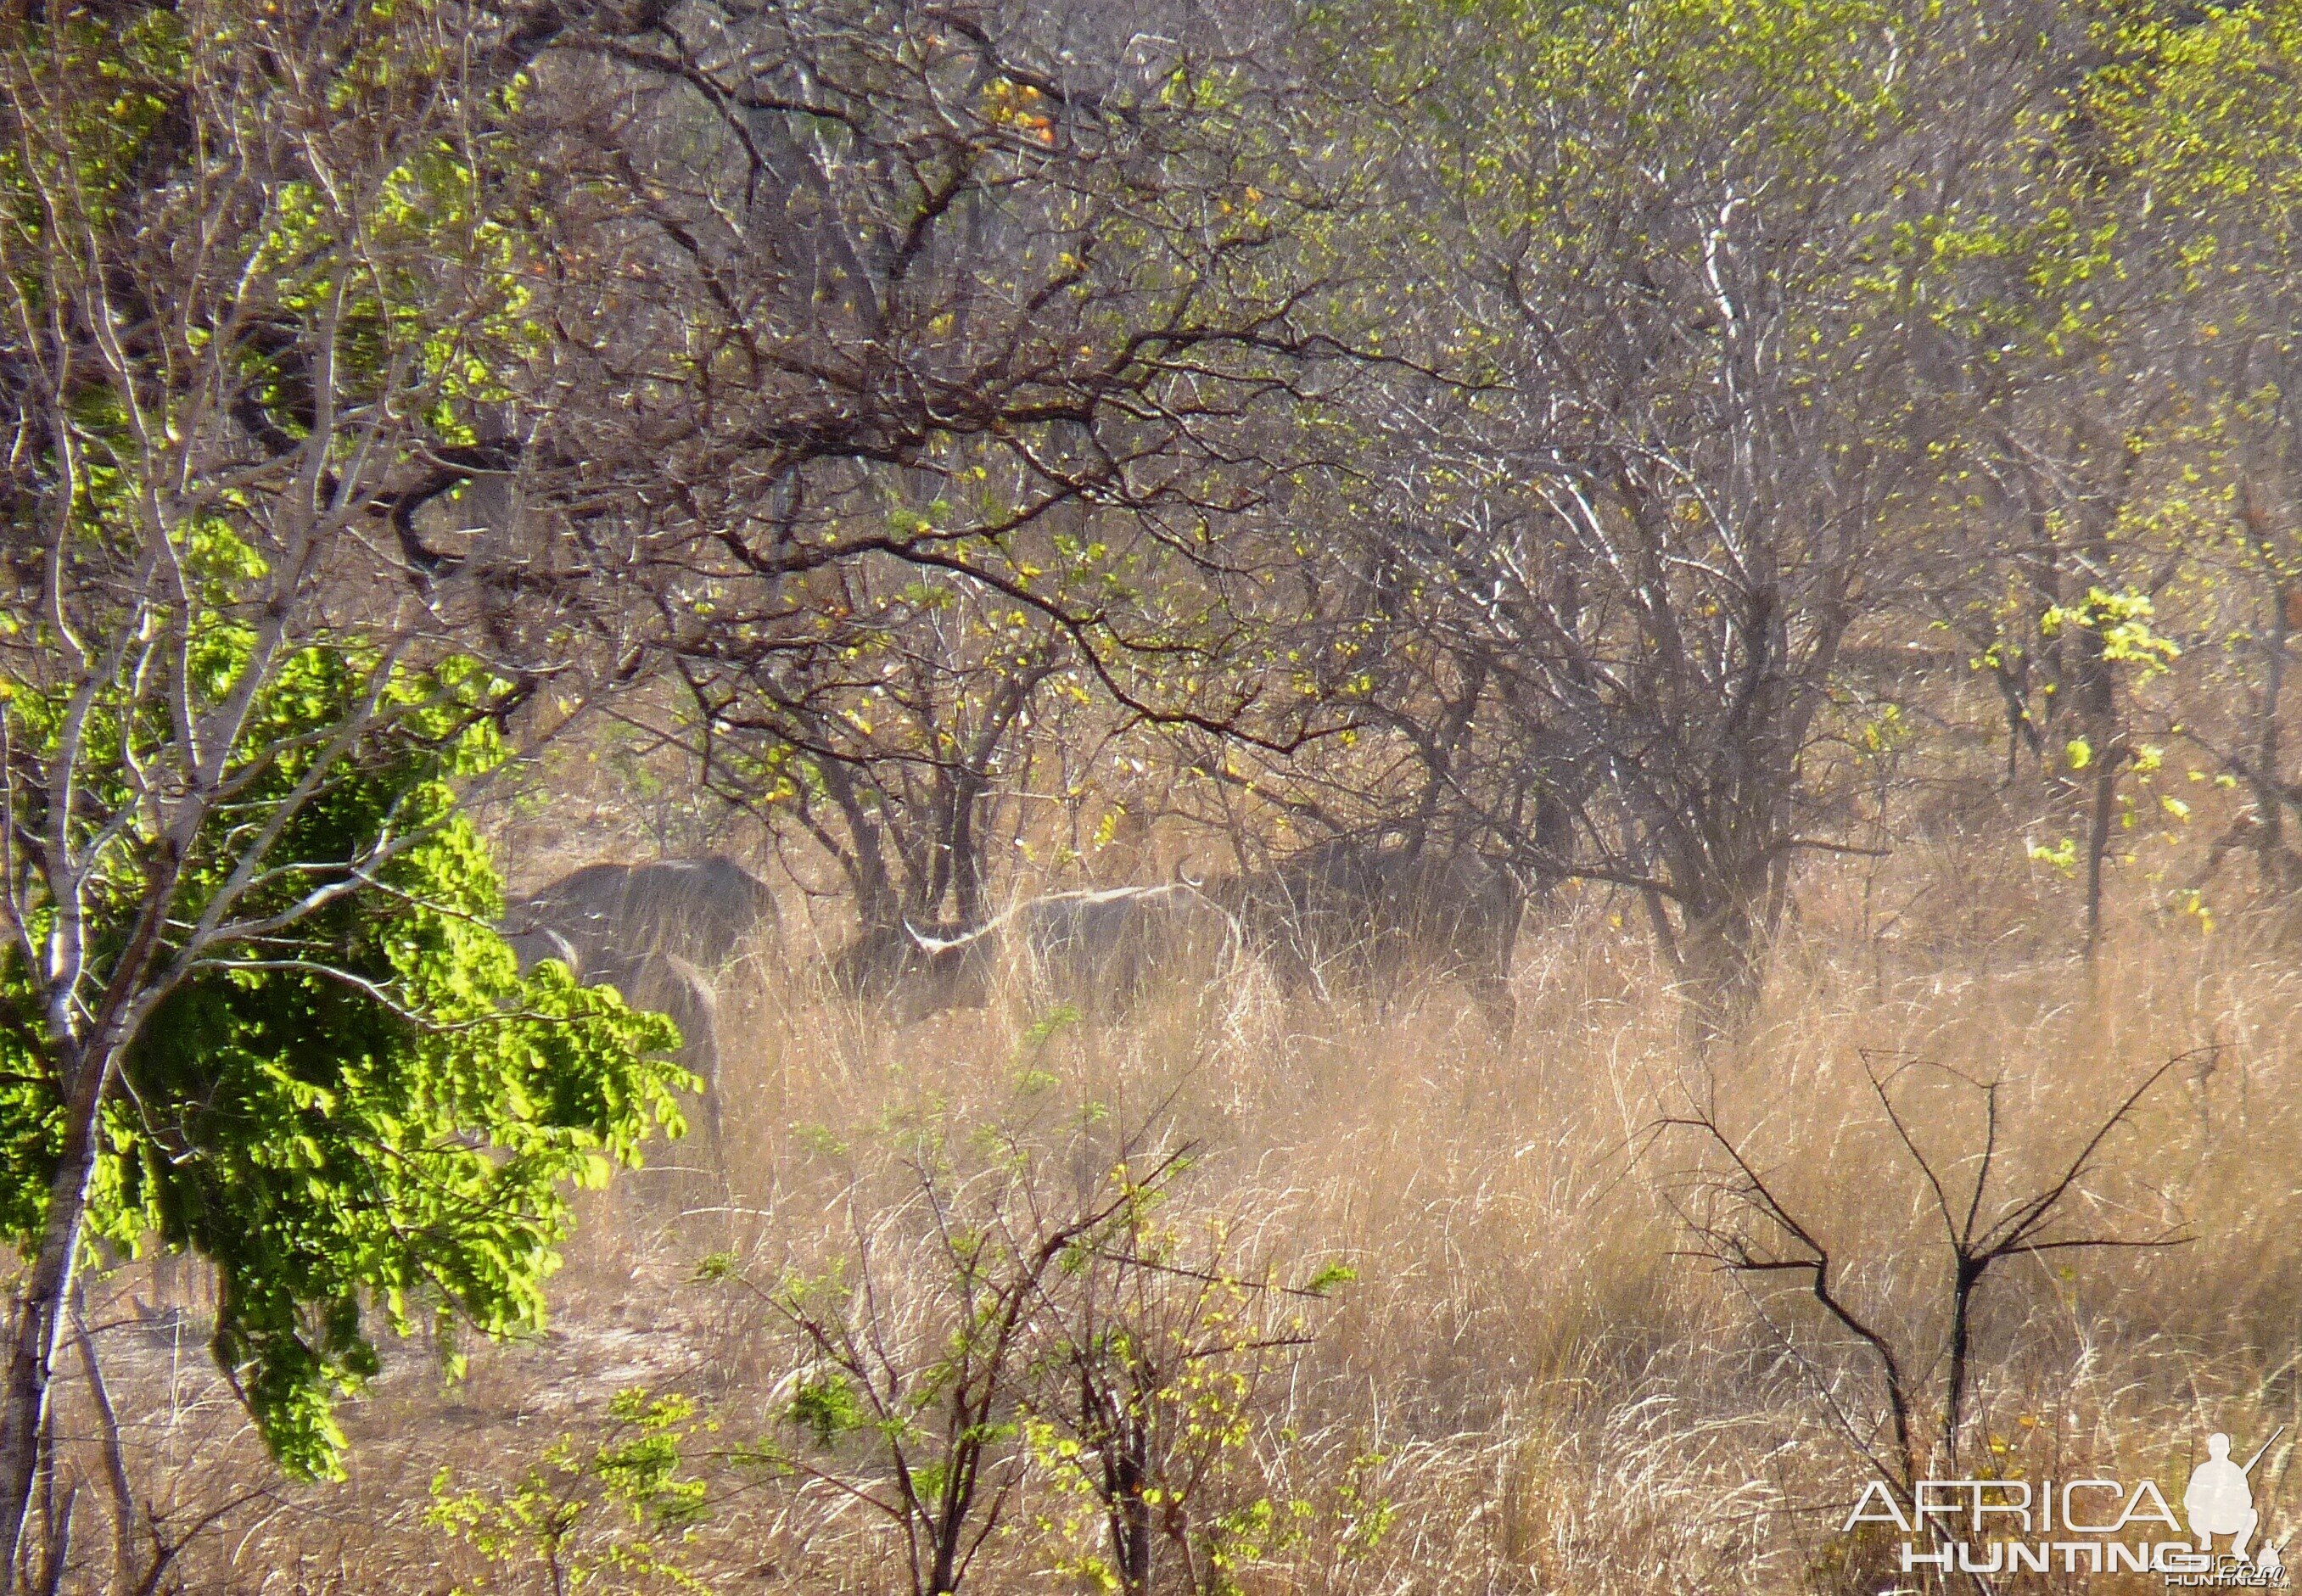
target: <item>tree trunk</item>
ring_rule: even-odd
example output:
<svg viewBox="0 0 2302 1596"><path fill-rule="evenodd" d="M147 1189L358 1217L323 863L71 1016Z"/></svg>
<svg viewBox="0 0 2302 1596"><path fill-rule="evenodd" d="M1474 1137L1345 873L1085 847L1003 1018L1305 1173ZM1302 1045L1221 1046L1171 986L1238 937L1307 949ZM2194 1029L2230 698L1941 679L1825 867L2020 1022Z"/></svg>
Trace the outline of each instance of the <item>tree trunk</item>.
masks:
<svg viewBox="0 0 2302 1596"><path fill-rule="evenodd" d="M2075 703L2094 762L2087 865L2087 930L2085 960L2091 971L2102 940L2105 869L2116 819L2116 787L2121 769L2131 753L2126 729L2121 721L2115 668L2104 632L2105 617L2094 615L2084 627L2063 629L2078 653ZM2108 494L2084 501L2080 508L2086 533L2077 551L2085 572L2105 574L2113 568L2111 535L2120 507L2124 504L2138 458L2138 448L2130 439L2120 443L2119 467L2114 484Z"/></svg>
<svg viewBox="0 0 2302 1596"><path fill-rule="evenodd" d="M945 857L947 865L949 895L957 924L967 927L979 926L988 918L985 906L986 863L978 820L989 793L989 776L970 770L962 774L954 785Z"/></svg>
<svg viewBox="0 0 2302 1596"><path fill-rule="evenodd" d="M2085 895L2086 936L2085 956L2090 965L2096 957L2102 937L2105 864L2114 827L2117 759L2115 752L2096 752L2093 794L2089 815Z"/></svg>
<svg viewBox="0 0 2302 1596"><path fill-rule="evenodd" d="M1115 1424L1101 1438L1105 1490L1119 1588L1122 1596L1150 1596L1155 1526L1145 1492L1150 1481L1149 1441L1147 1424L1138 1416L1129 1412L1125 1399L1114 1396L1113 1406L1119 1410ZM1091 1382L1082 1375L1082 1387L1091 1387Z"/></svg>
<svg viewBox="0 0 2302 1596"><path fill-rule="evenodd" d="M7 1553L6 1567L14 1568L36 1479L54 1360L62 1340L98 1152L99 1110L113 1072L113 1055L109 1052L100 1060L81 1059L78 1083L68 1103L65 1145L52 1182L46 1223L31 1274L18 1302L4 1405L0 1407L0 1547Z"/></svg>
<svg viewBox="0 0 2302 1596"><path fill-rule="evenodd" d="M1682 962L1680 974L1683 1029L1693 1051L1700 1054L1740 1037L1754 1013L1763 989L1768 938L1762 927L1760 905L1736 896L1685 917L1678 939Z"/></svg>
<svg viewBox="0 0 2302 1596"><path fill-rule="evenodd" d="M2260 889L2280 895L2297 888L2298 873L2284 845L2285 792L2281 779L2282 685L2287 646L2295 626L2302 592L2284 579L2280 567L2279 543L2273 522L2263 507L2253 480L2243 483L2239 504L2249 538L2265 569L2270 615L2264 642L2264 677L2256 709L2252 776L2257 827L2255 834Z"/></svg>
<svg viewBox="0 0 2302 1596"><path fill-rule="evenodd" d="M2064 629L2075 634L2074 708L2088 744L2091 779L2085 865L2086 961L2091 967L2097 955L2102 937L2105 865L2116 820L2116 793L2119 770L2128 752L2123 729L2120 725L2114 667L2108 655L2100 617L2082 626ZM2106 547L2088 551L2099 569L2107 566Z"/></svg>
<svg viewBox="0 0 2302 1596"><path fill-rule="evenodd" d="M2271 597L2272 621L2265 651L2264 671L2255 750L2256 803L2260 823L2257 837L2260 883L2264 890L2278 894L2294 889L2297 873L2286 853L2283 836L2286 797L2279 774L2282 757L2281 726L2283 668L2290 626L2289 614L2297 593L2281 583L2273 583Z"/></svg>

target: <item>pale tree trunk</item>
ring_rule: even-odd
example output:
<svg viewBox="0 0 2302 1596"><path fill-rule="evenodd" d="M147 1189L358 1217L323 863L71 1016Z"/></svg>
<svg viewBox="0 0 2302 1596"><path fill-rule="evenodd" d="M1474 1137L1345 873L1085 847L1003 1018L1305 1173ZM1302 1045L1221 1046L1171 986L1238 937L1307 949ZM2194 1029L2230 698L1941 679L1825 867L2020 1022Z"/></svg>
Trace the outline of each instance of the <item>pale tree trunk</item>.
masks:
<svg viewBox="0 0 2302 1596"><path fill-rule="evenodd" d="M37 1475L54 1364L63 1333L99 1148L100 1108L114 1071L116 1051L97 1059L82 1055L74 1074L78 1081L68 1102L65 1144L49 1189L48 1213L30 1274L16 1306L4 1398L0 1398L0 1548L6 1550L5 1568L15 1567Z"/></svg>

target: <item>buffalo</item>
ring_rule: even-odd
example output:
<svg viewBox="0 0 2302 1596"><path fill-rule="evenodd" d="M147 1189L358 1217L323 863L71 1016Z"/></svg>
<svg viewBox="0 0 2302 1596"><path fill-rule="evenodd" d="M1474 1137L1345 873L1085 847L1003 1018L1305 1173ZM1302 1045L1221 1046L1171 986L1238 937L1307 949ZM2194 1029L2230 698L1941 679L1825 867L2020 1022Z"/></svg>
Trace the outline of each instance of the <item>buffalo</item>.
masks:
<svg viewBox="0 0 2302 1596"><path fill-rule="evenodd" d="M1267 963L1284 988L1328 988L1339 979L1365 987L1417 973L1459 980L1498 1036L1508 1038L1517 1017L1509 979L1526 895L1516 874L1473 850L1339 837L1296 853L1269 870L1210 882L1206 892L1237 920L1249 949Z"/></svg>
<svg viewBox="0 0 2302 1596"><path fill-rule="evenodd" d="M899 962L875 961L879 985L856 995L889 996L905 1022L946 1008L984 1006L1002 970L1012 970L1038 994L1100 1016L1121 1015L1135 1006L1165 977L1188 974L1204 981L1217 977L1239 950L1239 927L1219 904L1188 883L1054 893L1025 900L980 927L928 931L906 923L907 955Z"/></svg>
<svg viewBox="0 0 2302 1596"><path fill-rule="evenodd" d="M544 959L559 959L585 985L614 985L633 1006L669 1015L684 1039L679 1060L705 1083L704 1109L715 1141L719 1126L717 1080L720 1054L717 978L764 932L777 928L779 913L769 888L736 863L717 856L638 864L597 863L580 868L511 906L501 927L525 972Z"/></svg>
<svg viewBox="0 0 2302 1596"><path fill-rule="evenodd" d="M556 937L586 966L634 957L643 951L668 954L716 975L764 931L774 931L780 920L771 890L731 859L713 856L632 864L603 862L581 867L511 906L504 923L517 947L523 937ZM535 957L560 956L537 941Z"/></svg>

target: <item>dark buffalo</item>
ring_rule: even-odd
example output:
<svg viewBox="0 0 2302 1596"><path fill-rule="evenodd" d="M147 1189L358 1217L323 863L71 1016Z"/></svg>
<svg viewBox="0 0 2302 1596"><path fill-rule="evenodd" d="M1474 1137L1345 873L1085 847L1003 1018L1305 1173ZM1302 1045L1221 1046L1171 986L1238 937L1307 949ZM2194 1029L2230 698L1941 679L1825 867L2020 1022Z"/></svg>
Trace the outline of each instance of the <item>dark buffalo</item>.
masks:
<svg viewBox="0 0 2302 1596"><path fill-rule="evenodd" d="M638 864L599 863L582 867L510 907L502 928L525 971L544 959L559 959L586 985L614 986L634 1007L668 1014L682 1032L681 1063L702 1079L707 1122L716 1140L719 1120L717 1081L720 1054L717 975L777 922L777 908L767 886L731 860L712 857Z"/></svg>
<svg viewBox="0 0 2302 1596"><path fill-rule="evenodd" d="M1516 1018L1509 979L1526 894L1513 873L1474 851L1379 844L1345 837L1295 853L1267 872L1211 882L1207 892L1236 918L1249 948L1266 961L1285 987L1325 989L1339 980L1365 986L1421 974L1460 980L1497 1034L1508 1037Z"/></svg>
<svg viewBox="0 0 2302 1596"><path fill-rule="evenodd" d="M777 906L767 886L730 859L714 857L633 864L600 862L579 868L511 906L506 920L507 934L516 938L546 932L561 939L586 966L634 957L643 951L662 952L715 974L779 922Z"/></svg>

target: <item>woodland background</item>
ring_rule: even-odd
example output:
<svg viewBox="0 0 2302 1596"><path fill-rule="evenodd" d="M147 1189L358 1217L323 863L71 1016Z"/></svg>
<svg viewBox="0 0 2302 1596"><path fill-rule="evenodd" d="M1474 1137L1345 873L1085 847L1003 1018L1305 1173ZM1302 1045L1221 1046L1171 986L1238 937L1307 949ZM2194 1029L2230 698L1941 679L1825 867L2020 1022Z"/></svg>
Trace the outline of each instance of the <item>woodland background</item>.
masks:
<svg viewBox="0 0 2302 1596"><path fill-rule="evenodd" d="M2183 1478L2215 1427L2251 1452L2273 1540L2300 1522L2302 804L2287 681L2302 622L2302 6L1935 0L1330 3L22 0L0 9L0 367L7 878L1 1217L21 1256L0 1470L31 1590L1876 1592L1896 1582L1890 1542L1838 1533L1864 1483L1985 1474ZM1445 981L1293 997L1251 972L1111 1022L1018 1001L902 1026L832 990L828 963L855 938L980 921L1026 893L1254 869L1334 837L1406 837L1491 860L1529 895L1508 1039ZM643 1021L562 987L520 987L486 924L502 899L594 858L743 857L786 908L730 999L719 1144L647 1139L669 1103ZM277 1062L279 1035L337 1036L324 987L419 1064L390 1098ZM196 1019L239 1076L151 1040ZM479 1046L517 995L542 1029Z"/></svg>

